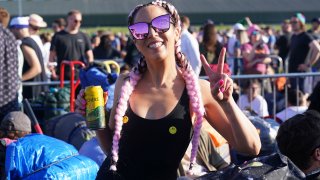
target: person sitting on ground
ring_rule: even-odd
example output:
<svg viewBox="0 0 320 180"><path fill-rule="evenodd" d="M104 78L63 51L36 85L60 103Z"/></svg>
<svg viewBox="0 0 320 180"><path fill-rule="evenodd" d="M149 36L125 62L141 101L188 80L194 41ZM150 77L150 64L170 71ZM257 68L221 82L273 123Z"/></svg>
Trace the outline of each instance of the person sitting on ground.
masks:
<svg viewBox="0 0 320 180"><path fill-rule="evenodd" d="M32 131L31 125L31 121L28 116L24 113L20 111L15 111L8 113L3 119L0 126L0 138L7 138L12 140L16 140L19 138L23 137L28 134L30 134Z"/></svg>
<svg viewBox="0 0 320 180"><path fill-rule="evenodd" d="M28 116L24 113L20 111L14 111L10 112L2 119L0 127L0 179L4 179L5 177L5 166L6 152L7 146L14 142L19 138L21 138L31 133L32 130L31 125L31 121Z"/></svg>
<svg viewBox="0 0 320 180"><path fill-rule="evenodd" d="M294 89L290 89L289 88L287 98L288 96L288 107L276 114L276 117L283 122L284 121L292 117L297 114L300 114L306 111L308 107L307 107L306 103L306 99L303 92L299 90Z"/></svg>
<svg viewBox="0 0 320 180"><path fill-rule="evenodd" d="M276 138L280 152L285 155L299 168L305 173L308 179L316 179L320 178L320 113L314 110L308 110L302 114L298 114L292 117L283 123L282 123L280 127Z"/></svg>
<svg viewBox="0 0 320 180"><path fill-rule="evenodd" d="M258 79L254 79L252 80L246 80L243 84L243 88L245 93L240 96L238 102L238 104L241 110L248 110L257 114L258 116L263 117L269 116L268 107L267 103L264 97L261 96L261 84L259 80Z"/></svg>

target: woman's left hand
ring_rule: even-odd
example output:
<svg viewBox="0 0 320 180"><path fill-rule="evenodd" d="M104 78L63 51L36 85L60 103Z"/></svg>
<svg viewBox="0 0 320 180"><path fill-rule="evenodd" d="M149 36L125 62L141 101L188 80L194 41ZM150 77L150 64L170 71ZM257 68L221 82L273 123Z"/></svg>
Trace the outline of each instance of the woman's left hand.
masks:
<svg viewBox="0 0 320 180"><path fill-rule="evenodd" d="M214 98L218 101L227 101L231 99L232 98L233 88L233 80L227 75L223 73L224 62L225 58L226 50L227 49L223 48L220 53L218 61L217 70L218 71L213 71L210 67L205 57L201 54L200 58L202 62L205 72L209 79L211 89L211 93Z"/></svg>

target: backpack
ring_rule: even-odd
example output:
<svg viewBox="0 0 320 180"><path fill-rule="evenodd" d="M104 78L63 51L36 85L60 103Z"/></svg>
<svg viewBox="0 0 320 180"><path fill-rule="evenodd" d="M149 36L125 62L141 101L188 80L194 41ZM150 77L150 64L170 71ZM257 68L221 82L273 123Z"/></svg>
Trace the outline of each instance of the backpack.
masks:
<svg viewBox="0 0 320 180"><path fill-rule="evenodd" d="M283 155L279 153L275 153L270 155L256 158L241 165L232 164L225 168L219 171L211 172L196 179L198 180L231 180L264 179L270 180L281 179L288 179L292 180L299 179L306 179L305 174L297 167L294 164L290 159Z"/></svg>
<svg viewBox="0 0 320 180"><path fill-rule="evenodd" d="M49 119L51 120L46 121L46 127L45 134L49 136L51 136L64 141L75 146L77 150L79 150L84 142L89 141L92 137L96 136L95 131L91 130L87 127L85 119L82 115L78 113L71 112L66 114Z"/></svg>
<svg viewBox="0 0 320 180"><path fill-rule="evenodd" d="M37 117L41 126L44 126L44 121L49 119L53 117L65 114L69 112L70 106L70 88L65 87L63 88L51 88L47 91L41 92L40 96L34 101L30 102L31 106Z"/></svg>

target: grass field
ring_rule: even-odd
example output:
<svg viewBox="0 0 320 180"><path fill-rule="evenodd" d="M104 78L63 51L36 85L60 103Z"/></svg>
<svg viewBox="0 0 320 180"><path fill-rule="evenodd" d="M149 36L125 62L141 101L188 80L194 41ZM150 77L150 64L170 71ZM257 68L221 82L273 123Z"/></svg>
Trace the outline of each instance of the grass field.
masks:
<svg viewBox="0 0 320 180"><path fill-rule="evenodd" d="M128 33L128 31L127 27L92 27L88 28L82 28L82 30L90 35L91 35L98 31L98 30L109 31L116 33L116 32L127 33ZM217 25L217 30L222 31L230 29L233 26L231 25ZM280 26L278 25L272 25L276 31L280 29ZM198 30L200 29L200 26L194 26L195 29ZM261 27L267 26L265 25L261 25Z"/></svg>
<svg viewBox="0 0 320 180"><path fill-rule="evenodd" d="M128 31L127 27L84 27L80 29L85 32L90 36L94 34L98 31L100 30L105 31L110 31L115 33L119 32L124 33L128 33ZM217 30L222 31L227 30L233 27L231 26L233 25L228 25L220 24L222 25L217 25ZM274 28L277 31L281 29L281 26L278 24L271 24L273 25L268 25L270 26ZM44 32L52 32L51 29L45 29L41 31ZM266 24L259 24L260 27L264 27L267 26ZM198 30L200 29L200 26L194 26L195 29ZM306 29L308 29L310 28L310 24L309 26L308 24Z"/></svg>

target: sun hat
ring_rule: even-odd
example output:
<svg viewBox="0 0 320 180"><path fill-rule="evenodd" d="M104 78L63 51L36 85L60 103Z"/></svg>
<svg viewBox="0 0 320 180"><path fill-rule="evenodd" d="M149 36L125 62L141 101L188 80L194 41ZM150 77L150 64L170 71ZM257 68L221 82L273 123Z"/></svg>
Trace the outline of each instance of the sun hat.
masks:
<svg viewBox="0 0 320 180"><path fill-rule="evenodd" d="M40 15L36 14L31 14L29 17L29 23L30 25L42 28L47 27L47 24Z"/></svg>

